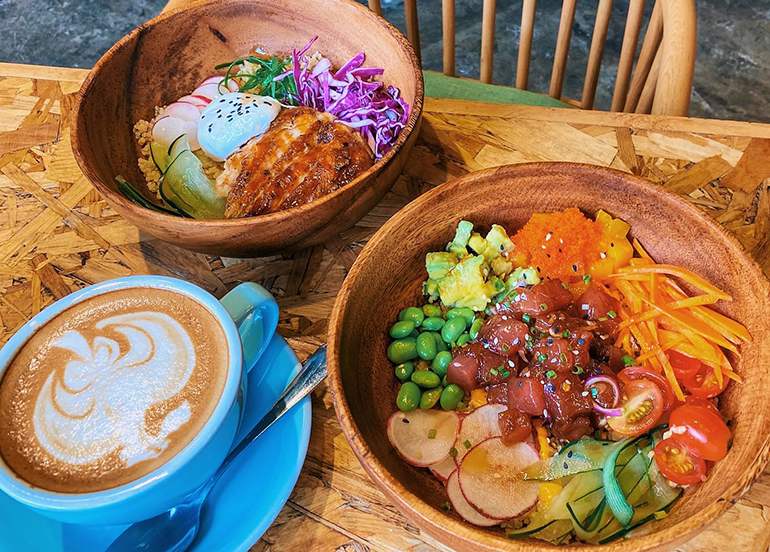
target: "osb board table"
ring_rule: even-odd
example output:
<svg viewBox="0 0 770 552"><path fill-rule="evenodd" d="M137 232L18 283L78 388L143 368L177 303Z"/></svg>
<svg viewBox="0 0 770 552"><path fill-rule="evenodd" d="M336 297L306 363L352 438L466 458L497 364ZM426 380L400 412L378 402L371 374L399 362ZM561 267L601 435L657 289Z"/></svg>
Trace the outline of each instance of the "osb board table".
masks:
<svg viewBox="0 0 770 552"><path fill-rule="evenodd" d="M507 106L427 99L422 133L404 172L393 191L352 229L327 244L291 255L244 260L202 256L158 242L115 214L81 175L71 154L68 127L76 91L86 72L82 70L0 64L0 287L0 330L3 342L31 316L56 299L93 282L130 274L153 273L171 275L193 281L219 296L241 281L258 281L276 294L281 308L280 331L303 359L324 340L328 317L341 282L366 240L400 207L430 187L467 172L496 165L538 160L587 162L637 173L684 196L732 231L768 272L770 268L770 125L518 106ZM447 550L404 518L370 482L340 432L326 389L319 389L313 398L313 428L309 453L297 487L275 523L255 546L253 550ZM686 551L767 550L770 541L770 477L769 470L720 519L681 549Z"/></svg>

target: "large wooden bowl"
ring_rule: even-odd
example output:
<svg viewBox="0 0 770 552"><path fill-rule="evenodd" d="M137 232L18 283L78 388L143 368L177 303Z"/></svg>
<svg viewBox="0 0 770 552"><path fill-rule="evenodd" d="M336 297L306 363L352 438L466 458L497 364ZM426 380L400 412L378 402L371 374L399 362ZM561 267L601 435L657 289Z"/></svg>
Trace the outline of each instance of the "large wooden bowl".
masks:
<svg viewBox="0 0 770 552"><path fill-rule="evenodd" d="M72 125L73 152L83 172L116 211L147 233L182 247L207 253L240 257L267 254L321 243L355 223L381 199L399 175L417 135L423 104L423 83L418 61L407 39L384 20L353 0L219 0L165 13L138 27L113 46L97 63L80 90L78 107ZM188 93L213 71L214 65L237 58L257 46L273 52L288 52L301 46L318 34L316 47L339 65L361 50L365 51L368 65L386 68L381 80L398 87L413 110L394 147L383 158L348 185L310 204L272 214L232 220L193 220L156 213L131 202L116 190L115 176L120 175L135 184L145 184L137 165L137 150L132 129L136 120L153 118L155 106L165 105Z"/></svg>
<svg viewBox="0 0 770 552"><path fill-rule="evenodd" d="M419 197L396 214L371 239L356 260L340 292L330 323L329 352L329 383L342 429L367 472L383 491L411 520L441 541L460 550L550 550L558 548L539 541L508 540L501 532L473 527L439 508L446 498L440 484L425 470L411 467L399 458L386 439L386 419L395 409L396 380L386 356L387 330L401 308L420 301L426 252L440 250L452 238L457 221L465 218L484 228L498 222L512 232L523 225L533 212L557 210L574 206L592 214L601 208L631 223L631 235L639 239L657 261L678 264L690 268L733 295L734 302L719 305L719 310L748 326L754 341L744 346L735 367L745 383L731 385L720 404L723 412L732 423L734 439L729 455L714 466L706 482L677 503L667 519L646 525L636 536L607 545L562 547L613 551L670 550L702 529L735 501L762 470L769 452L770 410L767 399L770 377L770 284L734 238L689 203L641 179L625 173L587 165L560 163L540 163L507 166L471 174L440 186Z"/></svg>

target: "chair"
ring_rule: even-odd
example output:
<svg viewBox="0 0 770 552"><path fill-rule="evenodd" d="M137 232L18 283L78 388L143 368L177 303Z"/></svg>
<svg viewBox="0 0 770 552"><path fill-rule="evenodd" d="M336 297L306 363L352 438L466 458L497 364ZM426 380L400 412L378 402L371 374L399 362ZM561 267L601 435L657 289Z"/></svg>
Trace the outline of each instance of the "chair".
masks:
<svg viewBox="0 0 770 552"><path fill-rule="evenodd" d="M612 111L677 115L686 115L689 107L694 67L696 43L696 21L695 0L660 0L655 2L638 57L636 52L644 15L645 0L629 0L629 4L611 104ZM561 97L570 43L578 0L564 0L557 35L548 96L587 109L593 109L599 75L612 8L612 0L599 0L580 100ZM515 87L527 91L533 31L535 24L536 0L522 0L521 30L516 69ZM494 48L496 0L484 0L482 12L482 33L480 63L480 82L492 83L493 52ZM455 76L455 0L442 0L443 73L448 76ZM404 0L406 34L420 56L420 41L416 0ZM369 7L377 14L382 14L380 0L368 0Z"/></svg>
<svg viewBox="0 0 770 552"><path fill-rule="evenodd" d="M696 43L696 21L695 0L654 0L654 5L638 56L636 52L644 15L645 0L630 0L610 109L614 111L676 115L687 115L693 79ZM562 97L562 93L570 43L578 0L563 0L548 93L550 99L529 94L522 97L509 87L495 87L505 89L498 95L519 98L511 100L542 105L558 105L558 100L585 109L593 109L613 0L599 0L580 100ZM516 89L527 91L533 32L535 24L536 0L521 0L522 7L521 26L515 82ZM496 0L483 0L480 82L491 84L495 33ZM455 0L442 0L443 74L450 77L455 76ZM405 19L408 38L420 56L420 39L416 0L404 0ZM163 11L186 5L195 0L170 0ZM369 9L382 16L381 0L368 0ZM496 93L485 87L482 91L486 97Z"/></svg>

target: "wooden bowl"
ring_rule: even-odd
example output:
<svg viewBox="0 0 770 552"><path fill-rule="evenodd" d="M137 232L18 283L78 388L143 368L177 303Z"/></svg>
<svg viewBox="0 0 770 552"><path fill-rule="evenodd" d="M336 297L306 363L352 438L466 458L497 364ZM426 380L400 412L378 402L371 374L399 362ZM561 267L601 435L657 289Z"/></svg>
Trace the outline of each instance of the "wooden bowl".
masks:
<svg viewBox="0 0 770 552"><path fill-rule="evenodd" d="M423 83L419 63L408 40L383 19L353 0L327 0L310 2L300 0L219 0L165 13L134 29L101 57L82 86L72 128L72 148L80 168L115 210L143 230L167 242L200 252L237 257L261 255L318 244L350 227L377 203L397 179L418 133L423 101ZM386 68L382 81L397 86L411 107L410 117L393 148L384 157L348 185L309 204L276 213L232 220L194 220L157 213L130 201L117 191L115 176L120 175L136 185L144 185L145 180L137 166L138 151L132 130L135 121L152 119L155 107L165 105L188 93L213 71L215 65L235 58L258 46L273 52L288 52L301 46L318 34L317 48L339 65L361 50L365 51L368 65Z"/></svg>
<svg viewBox="0 0 770 552"><path fill-rule="evenodd" d="M534 213L576 207L591 215L601 208L631 224L631 232L659 262L674 263L692 269L731 294L735 301L719 305L719 310L748 326L754 341L744 346L735 367L745 383L731 385L720 404L723 413L732 423L734 441L726 458L716 464L706 482L678 502L666 519L646 525L636 536L602 546L578 545L560 548L609 551L670 550L702 529L735 501L764 468L770 445L770 409L766 397L770 379L770 285L759 268L732 236L687 202L633 175L588 165L561 163L535 163L506 166L474 173L435 188L404 207L375 234L357 258L339 293L330 322L328 380L342 429L368 474L407 517L440 541L459 550L551 550L559 548L540 541L509 540L501 532L474 527L439 508L446 496L440 483L424 469L412 468L397 455L386 438L386 419L395 409L396 380L386 354L387 330L401 308L421 300L421 283L424 279L424 257L427 252L441 250L452 237L457 222L464 218L486 228L497 222L513 233Z"/></svg>

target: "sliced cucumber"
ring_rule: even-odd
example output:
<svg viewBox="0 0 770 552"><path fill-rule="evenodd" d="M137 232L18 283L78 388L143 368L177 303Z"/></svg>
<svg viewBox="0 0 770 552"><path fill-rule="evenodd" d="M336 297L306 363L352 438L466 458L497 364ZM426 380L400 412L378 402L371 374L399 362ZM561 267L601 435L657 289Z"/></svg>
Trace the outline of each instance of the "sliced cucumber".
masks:
<svg viewBox="0 0 770 552"><path fill-rule="evenodd" d="M167 154L169 160L173 159L182 151L186 149L190 149L188 140L185 134L182 134L170 143L168 147Z"/></svg>
<svg viewBox="0 0 770 552"><path fill-rule="evenodd" d="M224 218L225 200L215 192L213 184L204 171L201 162L188 147L186 137L183 136L174 141L169 151L173 159L163 175L159 186L161 195L165 201L194 218Z"/></svg>
<svg viewBox="0 0 770 552"><path fill-rule="evenodd" d="M610 454L618 448L623 451L639 439L616 441L601 441L589 438L583 438L566 445L553 457L546 461L537 463L524 471L528 479L553 480L568 476L595 470L601 470ZM621 464L623 457L618 459Z"/></svg>
<svg viewBox="0 0 770 552"><path fill-rule="evenodd" d="M531 534L531 537L546 541L555 544L559 544L567 538L572 531L572 525L569 519L560 519L558 520L554 520L545 527Z"/></svg>
<svg viewBox="0 0 770 552"><path fill-rule="evenodd" d="M151 142L150 147L150 152L153 162L162 175L164 173L169 163L169 156L167 148L156 142Z"/></svg>
<svg viewBox="0 0 770 552"><path fill-rule="evenodd" d="M169 208L159 205L149 200L145 197L131 184L119 175L115 177L118 186L118 190L129 199L143 207L155 211L178 216L186 216L182 212L172 207Z"/></svg>

